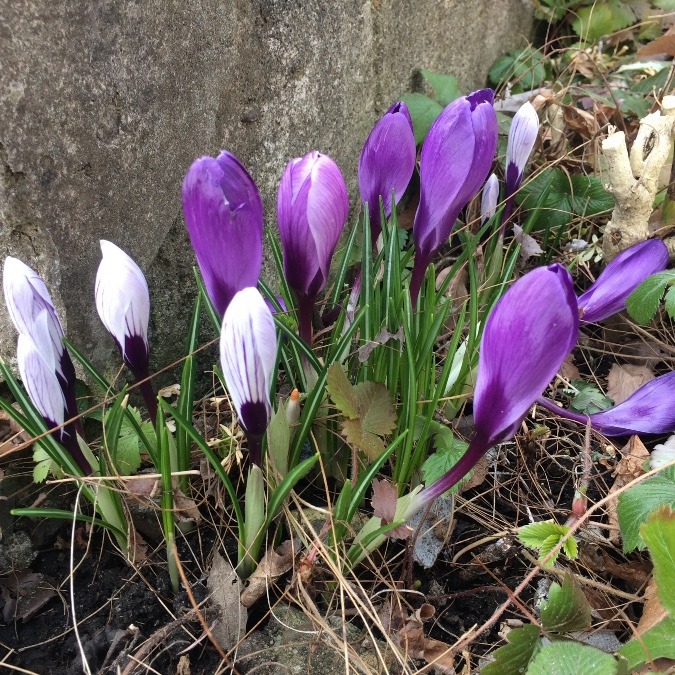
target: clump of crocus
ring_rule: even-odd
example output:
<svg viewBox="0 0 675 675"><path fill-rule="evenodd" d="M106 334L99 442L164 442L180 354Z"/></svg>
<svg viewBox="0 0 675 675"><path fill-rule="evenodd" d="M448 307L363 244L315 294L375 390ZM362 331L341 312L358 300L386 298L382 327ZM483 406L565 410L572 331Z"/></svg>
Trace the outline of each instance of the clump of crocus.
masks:
<svg viewBox="0 0 675 675"><path fill-rule="evenodd" d="M73 363L63 343L64 332L48 291L44 283L37 273L16 258L9 257L5 260L3 272L3 284L5 299L9 314L19 334L17 349L17 359L21 377L28 394L50 429L57 429L55 436L73 457L84 474L90 474L92 470L79 447L77 432L82 429L79 421L64 425L65 421L78 416L75 392L76 380Z"/></svg>
<svg viewBox="0 0 675 675"><path fill-rule="evenodd" d="M525 167L534 147L537 138L539 127L539 119L536 111L530 102L526 102L516 113L512 121L508 137L506 156L505 191L505 207L502 222L504 226L512 213L514 196L521 184Z"/></svg>
<svg viewBox="0 0 675 675"><path fill-rule="evenodd" d="M138 265L121 249L109 241L100 240L102 258L96 275L95 294L96 306L100 319L117 344L125 364L131 371L137 381L152 421L156 419L157 403L150 381L148 331L150 308L149 292L146 280Z"/></svg>
<svg viewBox="0 0 675 675"><path fill-rule="evenodd" d="M311 322L315 300L326 285L332 256L347 218L349 205L346 186L339 168L331 158L318 152L312 152L304 157L291 160L285 168L278 191L277 213L284 260L284 274L289 286L297 295L299 328L300 336L311 346L312 340Z"/></svg>
<svg viewBox="0 0 675 675"><path fill-rule="evenodd" d="M576 344L579 332L579 321L571 276L560 264L536 269L516 281L495 306L487 320L481 343L473 407L475 426L475 433L465 454L444 476L415 495L406 511L406 519L430 503L457 483L491 447L510 438L515 434L528 411L557 373L565 358Z"/></svg>
<svg viewBox="0 0 675 675"><path fill-rule="evenodd" d="M223 150L217 158L205 157L195 160L185 176L182 191L183 208L187 227L207 293L216 310L222 317L236 292L244 288L257 285L262 264L263 208L257 186L241 162L231 153Z"/></svg>
<svg viewBox="0 0 675 675"><path fill-rule="evenodd" d="M494 215L496 211L499 199L499 182L496 174L492 173L488 178L484 186L483 187L481 201L481 226Z"/></svg>
<svg viewBox="0 0 675 675"><path fill-rule="evenodd" d="M220 356L225 383L237 413L240 424L246 433L251 461L254 465L261 466L262 441L271 417L270 388L276 357L277 341L272 313L260 294L255 288L249 287L238 292L229 305L224 317L220 341Z"/></svg>
<svg viewBox="0 0 675 675"><path fill-rule="evenodd" d="M634 392L631 396L621 403L609 409L587 416L559 407L553 402L543 397L538 398L538 404L562 417L585 425L590 418L591 426L608 437L638 434L652 434L671 433L675 431L675 372L670 372L648 382Z"/></svg>
<svg viewBox="0 0 675 675"><path fill-rule="evenodd" d="M614 258L606 267L592 286L577 299L581 320L587 323L597 322L625 309L628 296L648 277L667 268L669 257L667 246L660 240L656 239L637 244L627 249Z"/></svg>
<svg viewBox="0 0 675 675"><path fill-rule="evenodd" d="M385 216L389 218L394 207L400 200L409 183L415 167L416 157L416 147L411 116L405 103L396 102L375 125L365 143L361 153L358 168L358 183L362 202L368 205L371 236L374 248L382 229L380 200L381 198ZM392 192L395 197L392 204Z"/></svg>
<svg viewBox="0 0 675 675"><path fill-rule="evenodd" d="M414 221L413 230L416 248L410 290L412 300L416 303L425 272L434 254L447 241L460 212L477 193L485 181L492 165L497 145L498 126L493 104L494 93L487 88L458 99L447 106L432 125L422 148L420 159L420 201Z"/></svg>

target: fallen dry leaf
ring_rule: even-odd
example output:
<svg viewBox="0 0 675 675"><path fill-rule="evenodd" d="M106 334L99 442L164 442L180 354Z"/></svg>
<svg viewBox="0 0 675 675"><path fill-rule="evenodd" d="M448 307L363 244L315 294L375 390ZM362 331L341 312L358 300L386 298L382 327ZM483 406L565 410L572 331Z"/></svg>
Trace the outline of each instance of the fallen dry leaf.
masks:
<svg viewBox="0 0 675 675"><path fill-rule="evenodd" d="M242 582L228 561L217 552L214 556L212 565L207 582L207 588L210 593L211 602L221 611L218 619L211 629L214 636L220 646L224 651L228 651L237 645L246 631L247 611L240 600Z"/></svg>
<svg viewBox="0 0 675 675"><path fill-rule="evenodd" d="M636 635L640 636L661 621L667 615L667 611L663 606L658 596L657 585L653 576L648 583L644 593L644 600L643 613L636 628Z"/></svg>
<svg viewBox="0 0 675 675"><path fill-rule="evenodd" d="M380 518L384 526L395 521L396 507L398 496L397 488L384 479L379 480L375 479L372 484L373 488L373 495L371 499L371 503L373 510L375 516ZM413 530L405 524L403 524L388 532L388 536L393 539L405 539L411 536Z"/></svg>
<svg viewBox="0 0 675 675"><path fill-rule="evenodd" d="M543 251L540 246L534 238L523 231L523 228L516 224L513 225L514 240L521 246L519 254L522 261L527 261L529 258L541 255Z"/></svg>
<svg viewBox="0 0 675 675"><path fill-rule="evenodd" d="M617 406L628 398L638 389L643 385L652 380L655 376L651 369L645 365L627 364L620 365L615 363L608 374L607 396L613 400Z"/></svg>
<svg viewBox="0 0 675 675"><path fill-rule="evenodd" d="M173 498L174 506L174 515L178 521L195 521L198 525L202 519L197 505L195 501L184 494L180 489L175 489Z"/></svg>
<svg viewBox="0 0 675 675"><path fill-rule="evenodd" d="M636 56L640 59L648 59L656 55L664 54L675 57L675 26L671 26L666 33L653 40L639 49Z"/></svg>
<svg viewBox="0 0 675 675"><path fill-rule="evenodd" d="M42 574L27 570L22 572L10 575L0 580L1 595L6 604L3 610L3 618L5 623L18 620L25 622L35 615L53 597L57 595L56 589L51 579Z"/></svg>
<svg viewBox="0 0 675 675"><path fill-rule="evenodd" d="M269 584L287 572L292 568L296 553L299 547L298 540L286 540L276 550L269 548L255 570L248 580L248 585L241 594L241 604L245 607L249 607L264 595Z"/></svg>
<svg viewBox="0 0 675 675"><path fill-rule="evenodd" d="M579 370L574 363L574 358L573 354L569 354L565 359L559 371L559 375L568 382L570 382L575 379L580 379L580 374Z"/></svg>

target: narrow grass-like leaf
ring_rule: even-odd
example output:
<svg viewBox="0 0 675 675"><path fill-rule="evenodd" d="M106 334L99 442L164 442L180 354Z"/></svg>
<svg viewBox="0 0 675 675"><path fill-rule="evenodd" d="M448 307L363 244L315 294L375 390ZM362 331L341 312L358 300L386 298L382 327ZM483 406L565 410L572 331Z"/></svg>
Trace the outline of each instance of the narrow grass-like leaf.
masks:
<svg viewBox="0 0 675 675"><path fill-rule="evenodd" d="M123 532L109 522L99 518L93 517L78 513L74 516L73 512L61 509L47 508L15 508L10 510L11 515L18 517L43 518L72 521L74 519L80 522L85 522L105 529L109 531L119 539L123 539L127 537Z"/></svg>

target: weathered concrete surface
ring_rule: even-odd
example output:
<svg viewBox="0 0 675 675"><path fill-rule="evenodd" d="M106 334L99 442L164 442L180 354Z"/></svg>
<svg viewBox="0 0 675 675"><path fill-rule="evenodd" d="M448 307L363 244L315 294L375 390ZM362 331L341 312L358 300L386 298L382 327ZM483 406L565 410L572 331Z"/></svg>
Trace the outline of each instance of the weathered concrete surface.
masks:
<svg viewBox="0 0 675 675"><path fill-rule="evenodd" d="M155 365L162 366L179 356L194 293L191 269L193 259L184 229L180 200L181 179L194 157L227 148L240 156L260 185L269 223L273 224L277 182L287 160L316 148L336 158L355 197L355 171L361 145L377 115L411 85L414 68L424 67L457 75L464 89L483 85L488 67L499 54L524 43L532 22L525 0L259 0L96 0L0 0L0 259L9 254L19 257L43 274L66 323L68 335L99 363L114 363L112 343L100 325L93 304L94 277L99 258L98 239L109 238L133 256L148 275L153 300L152 339ZM0 307L0 355L14 355L15 335Z"/></svg>

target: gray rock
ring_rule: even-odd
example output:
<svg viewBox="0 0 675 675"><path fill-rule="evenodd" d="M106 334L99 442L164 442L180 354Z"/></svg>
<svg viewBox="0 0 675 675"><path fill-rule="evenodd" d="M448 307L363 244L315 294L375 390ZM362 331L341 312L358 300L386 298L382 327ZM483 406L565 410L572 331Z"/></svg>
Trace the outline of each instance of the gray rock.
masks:
<svg viewBox="0 0 675 675"><path fill-rule="evenodd" d="M214 154L224 146L239 155L261 187L269 225L273 225L278 180L287 160L316 148L333 156L343 170L356 203L356 167L362 143L377 116L399 95L413 86L414 68L425 67L457 75L464 89L481 86L495 57L523 43L531 28L531 14L524 0L417 0L346 0L338 3L321 0L204 0L198 3L159 0L76 2L69 0L2 0L2 68L0 72L0 259L9 254L19 257L45 277L72 340L100 365L115 369L120 361L94 310L93 289L100 237L112 240L133 256L148 276L153 300L152 338L154 366L165 366L180 356L194 296L193 261L182 219L180 188L183 175L196 155ZM0 356L13 358L16 338L3 306L0 310Z"/></svg>

